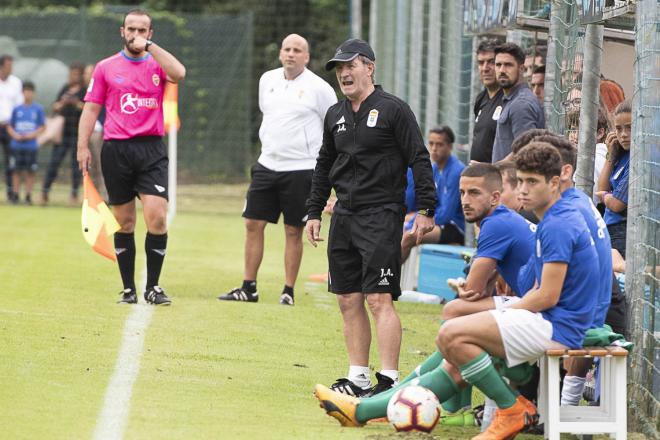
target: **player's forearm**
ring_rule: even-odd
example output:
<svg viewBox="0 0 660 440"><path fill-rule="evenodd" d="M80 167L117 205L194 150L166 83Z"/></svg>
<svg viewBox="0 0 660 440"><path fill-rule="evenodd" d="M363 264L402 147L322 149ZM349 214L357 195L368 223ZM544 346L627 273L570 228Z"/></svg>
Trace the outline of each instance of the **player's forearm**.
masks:
<svg viewBox="0 0 660 440"><path fill-rule="evenodd" d="M548 309L556 305L556 301L554 302L548 296L544 295L540 289L534 289L526 294L522 299L511 306L511 308L524 309L535 313L543 311Z"/></svg>
<svg viewBox="0 0 660 440"><path fill-rule="evenodd" d="M183 64L176 59L173 55L155 43L152 43L149 47L149 51L166 73L168 77L172 82L176 83L184 79L186 74L186 70Z"/></svg>
<svg viewBox="0 0 660 440"><path fill-rule="evenodd" d="M88 148L89 140L94 129L95 124L101 110L101 105L89 102L84 105L82 113L79 120L78 139L77 146L79 150Z"/></svg>

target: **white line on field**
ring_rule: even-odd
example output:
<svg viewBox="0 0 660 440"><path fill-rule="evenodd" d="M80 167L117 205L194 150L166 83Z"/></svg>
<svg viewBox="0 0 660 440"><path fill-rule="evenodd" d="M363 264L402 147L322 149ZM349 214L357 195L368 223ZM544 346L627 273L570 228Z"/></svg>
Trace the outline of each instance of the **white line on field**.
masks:
<svg viewBox="0 0 660 440"><path fill-rule="evenodd" d="M125 322L123 332L122 341L114 371L107 388L102 409L98 417L93 437L94 440L119 440L123 438L128 419L133 386L137 378L139 371L144 342L144 338L153 314L154 306L142 303L131 306L132 310ZM142 278L142 286L146 284L146 269Z"/></svg>
<svg viewBox="0 0 660 440"><path fill-rule="evenodd" d="M97 419L97 423L93 436L93 440L121 440L124 436L129 414L133 386L139 373L145 335L149 326L155 307L144 303L130 306L132 309L124 325L122 341L114 372L107 387L102 409ZM142 271L139 292L145 290L147 274L146 268ZM170 226L175 214L171 210L168 214L168 224Z"/></svg>

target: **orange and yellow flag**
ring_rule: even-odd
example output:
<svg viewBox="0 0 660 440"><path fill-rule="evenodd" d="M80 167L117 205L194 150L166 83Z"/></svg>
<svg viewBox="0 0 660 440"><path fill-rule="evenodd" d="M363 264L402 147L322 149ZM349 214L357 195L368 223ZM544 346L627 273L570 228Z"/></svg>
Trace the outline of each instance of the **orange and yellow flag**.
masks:
<svg viewBox="0 0 660 440"><path fill-rule="evenodd" d="M166 133L169 133L170 128L173 124L178 131L180 124L180 120L178 114L178 84L168 82L165 87L163 102L163 106L164 124Z"/></svg>
<svg viewBox="0 0 660 440"><path fill-rule="evenodd" d="M81 219L83 236L88 243L92 246L93 250L112 261L116 261L114 247L109 238L113 234L121 228L111 211L100 196L88 174L85 174L83 183L84 193L82 208L82 215Z"/></svg>

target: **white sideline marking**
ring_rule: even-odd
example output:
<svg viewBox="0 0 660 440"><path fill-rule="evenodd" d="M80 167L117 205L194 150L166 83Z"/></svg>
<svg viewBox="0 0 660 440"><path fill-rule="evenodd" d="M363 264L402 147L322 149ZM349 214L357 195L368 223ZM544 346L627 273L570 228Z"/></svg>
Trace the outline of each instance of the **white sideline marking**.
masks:
<svg viewBox="0 0 660 440"><path fill-rule="evenodd" d="M138 376L143 348L145 335L149 326L155 306L142 303L130 306L132 310L125 322L123 332L122 341L114 372L107 387L103 406L99 415L93 436L93 440L123 440L129 413L133 385ZM145 290L147 274L146 267L142 272L138 293L138 301L144 301L139 293ZM171 209L168 213L168 231L174 216L175 212Z"/></svg>
<svg viewBox="0 0 660 440"><path fill-rule="evenodd" d="M121 346L113 375L108 385L102 409L98 417L93 439L100 440L123 439L129 413L133 385L138 376L143 348L145 335L153 314L154 306L143 304L132 305L132 310L125 322Z"/></svg>

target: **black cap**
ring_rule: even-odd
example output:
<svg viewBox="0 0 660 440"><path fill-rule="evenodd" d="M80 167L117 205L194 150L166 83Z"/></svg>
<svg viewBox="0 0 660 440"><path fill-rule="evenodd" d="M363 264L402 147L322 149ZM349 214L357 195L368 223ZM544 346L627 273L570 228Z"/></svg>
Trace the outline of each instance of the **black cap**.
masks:
<svg viewBox="0 0 660 440"><path fill-rule="evenodd" d="M328 71L334 68L336 62L346 62L351 61L360 55L362 55L375 62L375 56L373 50L366 41L356 38L347 40L338 47L333 58L326 63L325 69Z"/></svg>

